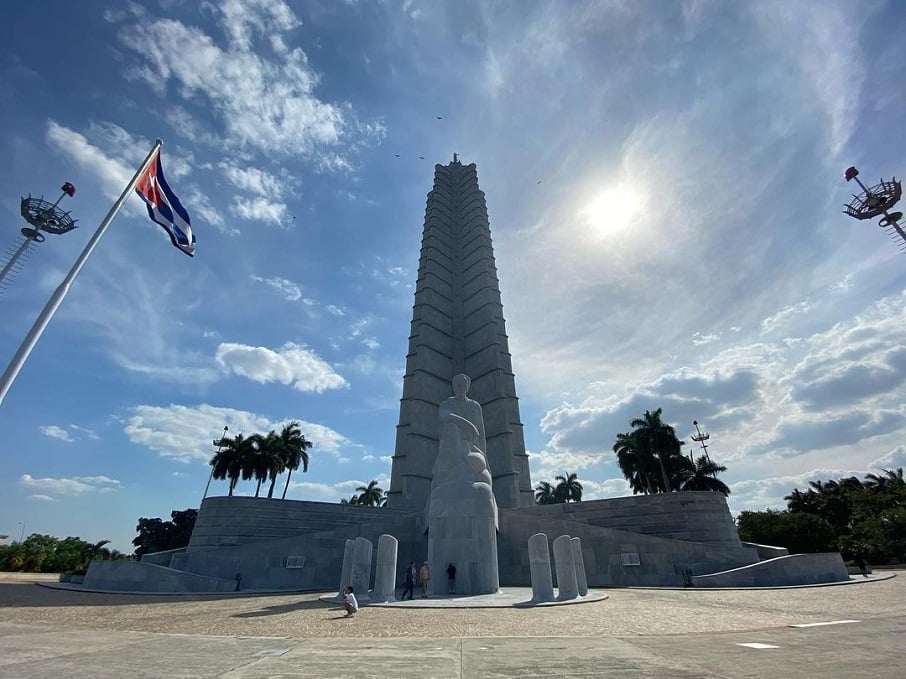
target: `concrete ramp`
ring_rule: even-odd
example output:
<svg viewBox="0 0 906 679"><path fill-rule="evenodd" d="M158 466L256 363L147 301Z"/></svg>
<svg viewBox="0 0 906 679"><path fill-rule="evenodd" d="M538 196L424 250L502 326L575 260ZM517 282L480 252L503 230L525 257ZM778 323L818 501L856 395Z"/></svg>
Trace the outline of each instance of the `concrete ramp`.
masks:
<svg viewBox="0 0 906 679"><path fill-rule="evenodd" d="M842 582L851 579L840 553L800 554L783 556L730 570L692 577L692 586L698 588L757 587L771 587L796 586Z"/></svg>

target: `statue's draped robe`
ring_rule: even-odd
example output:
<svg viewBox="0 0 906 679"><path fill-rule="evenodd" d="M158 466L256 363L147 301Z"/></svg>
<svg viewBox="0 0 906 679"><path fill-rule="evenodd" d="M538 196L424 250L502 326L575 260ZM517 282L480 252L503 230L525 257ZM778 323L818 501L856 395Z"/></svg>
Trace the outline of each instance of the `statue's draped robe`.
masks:
<svg viewBox="0 0 906 679"><path fill-rule="evenodd" d="M457 567L457 592L461 594L483 594L496 592L499 586L496 542L497 508L491 485L492 479L486 462L484 428L480 405L471 399L452 397L440 404L438 413L441 423L441 435L437 459L435 463L427 512L429 561L436 572L442 572L450 562ZM432 581L432 593L443 594L445 584L441 577Z"/></svg>

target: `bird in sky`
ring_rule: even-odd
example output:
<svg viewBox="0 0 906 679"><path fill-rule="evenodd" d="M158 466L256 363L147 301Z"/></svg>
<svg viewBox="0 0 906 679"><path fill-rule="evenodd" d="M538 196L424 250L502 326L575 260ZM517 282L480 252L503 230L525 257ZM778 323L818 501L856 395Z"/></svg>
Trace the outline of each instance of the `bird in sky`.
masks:
<svg viewBox="0 0 906 679"><path fill-rule="evenodd" d="M440 116L436 116L436 119L440 120L443 118Z"/></svg>

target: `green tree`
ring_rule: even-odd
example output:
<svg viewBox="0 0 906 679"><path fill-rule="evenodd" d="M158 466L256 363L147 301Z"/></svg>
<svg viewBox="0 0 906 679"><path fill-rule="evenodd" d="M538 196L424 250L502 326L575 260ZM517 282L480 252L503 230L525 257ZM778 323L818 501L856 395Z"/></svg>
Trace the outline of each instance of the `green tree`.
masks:
<svg viewBox="0 0 906 679"><path fill-rule="evenodd" d="M662 492L672 492L668 471L671 461L676 465L675 458L682 457L681 447L684 443L677 439L674 428L661 420L662 409L659 408L653 412L646 410L642 417L633 419L629 424L634 429L633 434L638 440L640 446L648 453L656 456L660 467L662 486Z"/></svg>
<svg viewBox="0 0 906 679"><path fill-rule="evenodd" d="M707 491L718 492L727 497L731 492L728 486L723 482L716 478L717 474L725 472L727 468L712 461L707 456L703 455L695 460L694 464L690 461L681 467L678 474L673 478L680 491Z"/></svg>
<svg viewBox="0 0 906 679"><path fill-rule="evenodd" d="M648 448L642 438L634 433L619 433L612 448L617 457L618 466L635 494L643 493L650 494L655 492L651 479L655 477L657 463L656 458Z"/></svg>
<svg viewBox="0 0 906 679"><path fill-rule="evenodd" d="M307 471L309 463L309 455L307 451L314 446L312 442L307 440L300 430L300 422L293 421L283 427L280 433L280 440L282 445L284 464L288 472L282 498L285 499L292 473L301 465L303 473Z"/></svg>
<svg viewBox="0 0 906 679"><path fill-rule="evenodd" d="M355 489L358 492L357 503L361 505L370 506L381 506L384 500L384 493L383 489L379 487L377 480L373 480L366 486L361 486Z"/></svg>
<svg viewBox="0 0 906 679"><path fill-rule="evenodd" d="M276 479L285 467L282 444L275 431L271 430L267 435L255 434L248 438L253 442L253 452L246 459L246 474L256 479L257 483L255 497L259 497L261 485L264 481L270 480L270 484L267 497L271 499Z"/></svg>
<svg viewBox="0 0 906 679"><path fill-rule="evenodd" d="M581 482L578 479L577 473L570 473L564 472L564 474L555 476L555 481L559 482L555 489L555 495L559 502L577 502L581 501L583 489Z"/></svg>
<svg viewBox="0 0 906 679"><path fill-rule="evenodd" d="M553 484L547 481L540 481L538 485L535 488L535 498L536 504L543 505L557 504L559 501L556 494L556 489Z"/></svg>
<svg viewBox="0 0 906 679"><path fill-rule="evenodd" d="M229 479L229 490L228 495L232 496L233 492L247 465L249 457L254 454L254 442L240 433L233 437L223 437L221 441L222 445L209 462L212 468L212 478L219 480Z"/></svg>
<svg viewBox="0 0 906 679"><path fill-rule="evenodd" d="M837 547L836 536L832 527L825 521L819 517L811 514L772 510L767 510L762 512L744 511L738 516L737 523L740 540L744 541L788 548L790 554L835 551Z"/></svg>
<svg viewBox="0 0 906 679"><path fill-rule="evenodd" d="M136 547L135 556L139 557L144 554L181 548L188 546L198 513L196 509L187 509L182 511L171 511L171 521L164 521L159 518L139 518L136 530L138 534L131 543Z"/></svg>

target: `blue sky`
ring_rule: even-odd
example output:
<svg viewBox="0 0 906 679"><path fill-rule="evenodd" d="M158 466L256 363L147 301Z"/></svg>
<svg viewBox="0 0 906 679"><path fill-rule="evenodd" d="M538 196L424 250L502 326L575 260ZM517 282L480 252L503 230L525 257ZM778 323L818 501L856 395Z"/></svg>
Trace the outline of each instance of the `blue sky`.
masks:
<svg viewBox="0 0 906 679"><path fill-rule="evenodd" d="M4 250L19 244L19 197L30 193L56 199L61 182L73 181L78 193L66 202L81 228L39 246L1 299L0 352L5 364L157 136L168 178L190 213L199 245L194 260L177 252L133 196L97 248L0 408L0 533L75 535L130 551L136 520L198 505L208 476L211 441L223 431L264 432L296 418L314 444L309 473L294 475L288 498L337 501L373 478L388 486L424 209L435 163L475 162L487 200L533 483L576 470L590 499L628 494L610 447L632 418L658 406L684 439L696 418L712 436L711 456L727 466L731 511L783 506L782 496L810 481L906 465L906 261L880 228L840 213L850 194L842 172L854 163L868 180L905 173L903 118L906 68L895 39L906 27L904 7L885 2L323 2L4 2L0 8L0 176Z"/></svg>

